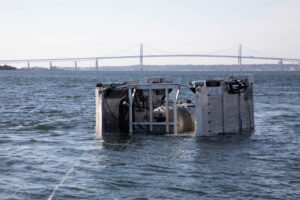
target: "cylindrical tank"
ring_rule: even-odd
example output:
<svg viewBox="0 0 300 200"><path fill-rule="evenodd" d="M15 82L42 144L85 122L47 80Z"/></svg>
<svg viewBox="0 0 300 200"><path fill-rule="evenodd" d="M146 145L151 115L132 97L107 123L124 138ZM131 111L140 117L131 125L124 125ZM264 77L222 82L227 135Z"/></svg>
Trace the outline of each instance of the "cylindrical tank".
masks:
<svg viewBox="0 0 300 200"><path fill-rule="evenodd" d="M186 104L177 104L177 132L180 133L189 132L194 131L194 126L195 122L194 117L194 111L195 107L194 106L188 107L188 105ZM154 119L158 122L160 122L165 121L166 117L166 107L164 106L162 106L155 109L154 109L153 113ZM174 121L174 117L173 106L169 106L169 121L172 122ZM173 133L173 129L170 129L170 133Z"/></svg>

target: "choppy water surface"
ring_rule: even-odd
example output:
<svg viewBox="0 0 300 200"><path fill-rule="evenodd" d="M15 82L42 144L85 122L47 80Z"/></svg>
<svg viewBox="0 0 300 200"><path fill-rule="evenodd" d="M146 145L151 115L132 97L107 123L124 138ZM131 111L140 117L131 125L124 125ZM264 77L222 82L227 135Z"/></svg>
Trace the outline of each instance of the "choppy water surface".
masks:
<svg viewBox="0 0 300 200"><path fill-rule="evenodd" d="M103 140L96 139L94 131L95 119L94 91L96 82L135 79L143 79L148 76L159 75L168 75L178 82L185 83L189 81L224 76L224 72L174 72L170 73L148 72L106 72L54 71L0 71L0 199L48 199L57 185L58 186L52 199L220 199L230 198L237 199L300 199L300 72L255 72L255 111L256 129L252 135L228 135L211 138L203 138L156 136L134 136L130 138L107 138ZM63 183L59 185L63 178Z"/></svg>

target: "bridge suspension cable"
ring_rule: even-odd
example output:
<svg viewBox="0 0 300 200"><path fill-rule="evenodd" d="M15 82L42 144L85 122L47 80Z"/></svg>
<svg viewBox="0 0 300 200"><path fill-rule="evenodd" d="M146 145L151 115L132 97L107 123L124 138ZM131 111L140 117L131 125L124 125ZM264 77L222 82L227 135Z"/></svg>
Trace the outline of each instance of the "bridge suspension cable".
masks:
<svg viewBox="0 0 300 200"><path fill-rule="evenodd" d="M181 53L170 51L164 50L150 46L146 44L144 44L144 47L154 50L155 50L162 53L175 54L183 54Z"/></svg>
<svg viewBox="0 0 300 200"><path fill-rule="evenodd" d="M222 52L230 50L236 50L237 49L239 45L234 45L223 49L212 51L205 53L206 54L211 55Z"/></svg>
<svg viewBox="0 0 300 200"><path fill-rule="evenodd" d="M136 49L134 48L138 49L138 45L136 44L120 51L118 51L114 53L107 55L105 55L105 57L110 56L112 56L120 54L128 51L132 49Z"/></svg>
<svg viewBox="0 0 300 200"><path fill-rule="evenodd" d="M239 45L235 45L222 49L216 50L208 52L196 53L194 54L201 54L212 55L219 52L222 52L230 50L234 50L239 47L237 46ZM185 54L181 52L177 52L165 50L150 46L148 44L144 44L144 46L150 49L155 50L162 53L175 54Z"/></svg>
<svg viewBox="0 0 300 200"><path fill-rule="evenodd" d="M245 49L257 54L261 56L268 57L275 57L268 54L263 53L259 51L248 47L243 45L243 49Z"/></svg>

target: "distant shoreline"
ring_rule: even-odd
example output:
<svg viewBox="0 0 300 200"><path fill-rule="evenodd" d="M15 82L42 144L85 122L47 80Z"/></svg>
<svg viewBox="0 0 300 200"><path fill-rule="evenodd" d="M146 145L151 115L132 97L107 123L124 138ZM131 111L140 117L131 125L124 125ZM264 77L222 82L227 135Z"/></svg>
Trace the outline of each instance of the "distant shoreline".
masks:
<svg viewBox="0 0 300 200"><path fill-rule="evenodd" d="M5 65L1 66L0 64L0 70L18 70L16 69L18 68L14 67L7 65Z"/></svg>

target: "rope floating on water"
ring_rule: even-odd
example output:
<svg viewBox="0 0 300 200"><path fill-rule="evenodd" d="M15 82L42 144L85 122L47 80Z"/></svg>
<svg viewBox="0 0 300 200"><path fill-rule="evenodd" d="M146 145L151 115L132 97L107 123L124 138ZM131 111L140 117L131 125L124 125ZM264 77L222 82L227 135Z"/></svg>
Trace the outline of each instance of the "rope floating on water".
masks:
<svg viewBox="0 0 300 200"><path fill-rule="evenodd" d="M59 183L59 185L58 183L52 192L49 198L48 199L48 200L52 200L52 199L54 196L56 192L59 188L59 187L63 185L64 182L70 174L72 171L73 173L74 168L78 163L79 165L79 163L83 157L83 156L87 151L86 149L82 154L80 158L75 162L74 163L71 167L63 177Z"/></svg>

